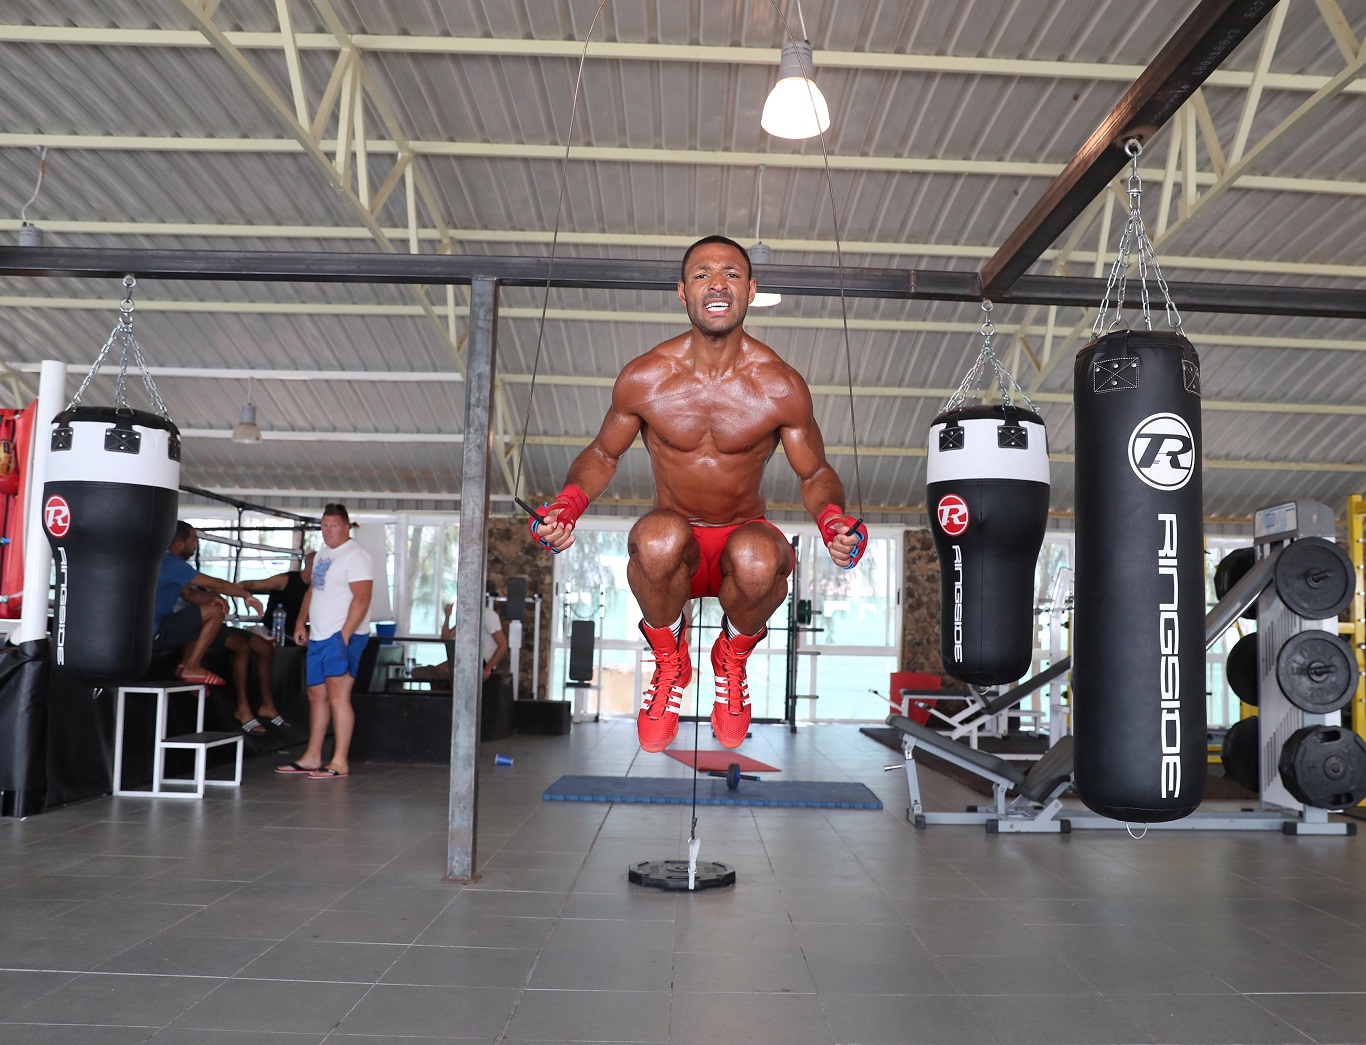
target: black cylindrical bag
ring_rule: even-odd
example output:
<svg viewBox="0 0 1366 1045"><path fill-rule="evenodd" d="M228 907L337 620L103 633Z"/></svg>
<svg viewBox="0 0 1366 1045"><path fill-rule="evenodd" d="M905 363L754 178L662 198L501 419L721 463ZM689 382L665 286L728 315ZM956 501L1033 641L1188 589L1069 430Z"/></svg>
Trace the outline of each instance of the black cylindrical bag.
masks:
<svg viewBox="0 0 1366 1045"><path fill-rule="evenodd" d="M74 407L54 417L46 482L42 493L44 529L52 550L56 581L52 651L54 671L102 685L134 680L147 670L151 658L156 587L160 565L174 533L178 501L180 445L177 427L165 417L125 408Z"/></svg>
<svg viewBox="0 0 1366 1045"><path fill-rule="evenodd" d="M1207 758L1205 676L1203 525L1199 363L1188 339L1175 332L1118 330L1095 339L1077 353L1074 373L1076 525L1072 687L1076 790L1088 808L1110 818L1143 823L1177 820L1196 810L1203 796Z"/></svg>
<svg viewBox="0 0 1366 1045"><path fill-rule="evenodd" d="M971 685L986 686L1014 682L1029 672L1034 645L1035 619L1033 604L1035 570L1046 527L1050 493L1047 442L1042 419L1034 412L1003 405L980 405L943 412L931 424L927 466L927 509L940 567L941 607L941 658L945 672Z"/></svg>

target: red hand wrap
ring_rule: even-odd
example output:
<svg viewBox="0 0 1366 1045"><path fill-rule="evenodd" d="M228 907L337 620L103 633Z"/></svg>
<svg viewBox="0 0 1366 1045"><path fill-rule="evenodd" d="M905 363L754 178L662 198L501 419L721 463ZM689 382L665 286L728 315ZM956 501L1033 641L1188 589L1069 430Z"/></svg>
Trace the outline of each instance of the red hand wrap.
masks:
<svg viewBox="0 0 1366 1045"><path fill-rule="evenodd" d="M562 490L550 503L547 510L560 509L556 522L572 528L588 506L589 499L582 489L573 484L568 484Z"/></svg>
<svg viewBox="0 0 1366 1045"><path fill-rule="evenodd" d="M846 516L843 509L833 504L829 504L820 512L816 519L823 541L827 545L840 535L834 528L834 523L844 523L847 527L855 521L850 517Z"/></svg>

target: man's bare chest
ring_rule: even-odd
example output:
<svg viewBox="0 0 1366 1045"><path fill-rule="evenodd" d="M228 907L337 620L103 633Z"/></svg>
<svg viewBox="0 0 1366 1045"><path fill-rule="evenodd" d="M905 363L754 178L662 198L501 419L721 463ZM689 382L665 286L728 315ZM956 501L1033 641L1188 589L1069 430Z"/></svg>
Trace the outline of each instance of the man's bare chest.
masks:
<svg viewBox="0 0 1366 1045"><path fill-rule="evenodd" d="M650 441L680 452L713 452L725 454L743 454L758 451L766 453L774 447L782 421L780 403L747 382L735 381L716 385L681 383L663 389L641 411Z"/></svg>

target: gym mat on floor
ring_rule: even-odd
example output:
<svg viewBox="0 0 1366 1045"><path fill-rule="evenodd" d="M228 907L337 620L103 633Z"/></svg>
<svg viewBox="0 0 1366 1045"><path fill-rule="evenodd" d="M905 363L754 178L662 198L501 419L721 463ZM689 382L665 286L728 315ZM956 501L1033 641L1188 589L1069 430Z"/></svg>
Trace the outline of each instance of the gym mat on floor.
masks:
<svg viewBox="0 0 1366 1045"><path fill-rule="evenodd" d="M742 773L765 772L781 772L778 768L727 750L706 750L694 751L668 749L662 753L701 772L719 771L724 773L732 763L736 763Z"/></svg>
<svg viewBox="0 0 1366 1045"><path fill-rule="evenodd" d="M560 778L543 793L543 800L554 801L690 804L693 800L695 782L697 805L757 806L881 810L882 802L862 783L839 781L743 781L737 789L729 790L723 778L665 778L582 776L568 775Z"/></svg>

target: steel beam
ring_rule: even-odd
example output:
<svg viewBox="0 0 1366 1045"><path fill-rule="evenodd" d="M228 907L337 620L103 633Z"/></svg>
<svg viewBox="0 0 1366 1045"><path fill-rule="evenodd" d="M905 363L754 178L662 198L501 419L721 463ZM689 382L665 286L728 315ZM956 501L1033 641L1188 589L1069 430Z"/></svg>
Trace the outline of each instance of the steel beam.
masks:
<svg viewBox="0 0 1366 1045"><path fill-rule="evenodd" d="M477 777L479 745L479 717L483 679L481 656L489 496L489 467L492 435L491 412L494 381L498 282L487 276L472 281L466 365L466 402L464 431L484 436L465 440L462 466L456 600L456 637L454 653L448 823L447 881L466 883L476 880Z"/></svg>
<svg viewBox="0 0 1366 1045"><path fill-rule="evenodd" d="M980 273L983 295L1001 301L1016 282L1129 161L1121 146L1127 138L1150 139L1220 64L1245 39L1275 5L1277 0L1202 0L1095 131Z"/></svg>
<svg viewBox="0 0 1366 1045"><path fill-rule="evenodd" d="M679 273L675 261L525 257L250 251L180 251L0 246L0 275L117 279L128 273L147 279L413 284L469 284L484 277L511 286L673 291ZM818 266L765 266L755 271L766 289L792 295L839 296L901 300L978 301L985 294L976 273L939 270ZM1366 318L1366 291L1321 287L1172 282L1169 289L1183 312L1303 316L1319 318ZM1022 276L1007 293L992 296L1001 303L1095 307L1102 299L1106 281L1090 277Z"/></svg>

